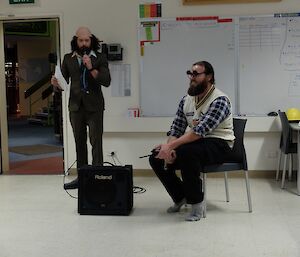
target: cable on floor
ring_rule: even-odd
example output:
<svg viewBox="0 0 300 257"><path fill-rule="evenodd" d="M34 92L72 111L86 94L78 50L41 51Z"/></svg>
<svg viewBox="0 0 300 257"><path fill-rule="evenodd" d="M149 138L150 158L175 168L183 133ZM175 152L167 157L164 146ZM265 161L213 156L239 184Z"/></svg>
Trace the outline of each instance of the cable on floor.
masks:
<svg viewBox="0 0 300 257"><path fill-rule="evenodd" d="M133 193L136 194L141 194L146 192L146 189L142 187L138 186L133 186ZM115 158L121 166L123 166L122 164L116 155L116 154L113 155L111 155L112 161L113 159L114 164L110 162L103 162L103 164L108 164L112 166L116 166L116 163ZM68 174L69 176L69 171L77 161L76 159L72 164L67 170L64 174L63 179L63 186L65 183L65 179ZM67 191L69 190L64 189L65 191L71 198L78 199L78 197L74 196Z"/></svg>
<svg viewBox="0 0 300 257"><path fill-rule="evenodd" d="M69 175L69 171L77 161L76 159L72 164L67 170L64 174L63 179L63 186L64 188L65 180L66 176ZM78 199L78 197L74 196L67 191L69 190L64 189L65 191L71 198Z"/></svg>
<svg viewBox="0 0 300 257"><path fill-rule="evenodd" d="M108 162L104 162L104 163L108 163L112 165L112 166L116 166L116 162L115 160L117 160L117 161L119 164L119 165L123 166L123 165L117 156L118 155L114 152L112 152L111 151L110 156L115 165L111 164L113 163ZM137 186L133 186L133 193L137 194L141 194L146 192L146 189L142 187Z"/></svg>

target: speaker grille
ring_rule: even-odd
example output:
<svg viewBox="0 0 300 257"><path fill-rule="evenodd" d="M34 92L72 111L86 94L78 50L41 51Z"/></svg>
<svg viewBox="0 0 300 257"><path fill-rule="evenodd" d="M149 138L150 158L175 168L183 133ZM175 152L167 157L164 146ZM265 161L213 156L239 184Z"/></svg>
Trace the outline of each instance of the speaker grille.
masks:
<svg viewBox="0 0 300 257"><path fill-rule="evenodd" d="M87 186L89 189L86 193L86 199L88 203L89 204L104 207L108 204L112 203L114 200L116 196L116 187L112 180L109 181L105 180L104 181L100 180L96 180L92 178L91 178L87 180L86 179Z"/></svg>

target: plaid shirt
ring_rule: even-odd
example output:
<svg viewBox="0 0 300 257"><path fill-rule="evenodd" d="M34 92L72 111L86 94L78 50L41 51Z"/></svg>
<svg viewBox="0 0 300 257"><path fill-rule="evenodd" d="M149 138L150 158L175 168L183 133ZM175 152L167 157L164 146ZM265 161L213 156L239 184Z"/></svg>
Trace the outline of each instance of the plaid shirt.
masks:
<svg viewBox="0 0 300 257"><path fill-rule="evenodd" d="M231 104L228 98L224 96L222 96L215 99L211 104L206 114L201 117L198 124L191 129L195 132L194 133L202 137L205 137L205 135L215 129L231 112ZM173 136L178 138L184 134L188 125L186 117L183 111L186 95L181 100L175 117L171 126L170 131L166 134L169 136Z"/></svg>

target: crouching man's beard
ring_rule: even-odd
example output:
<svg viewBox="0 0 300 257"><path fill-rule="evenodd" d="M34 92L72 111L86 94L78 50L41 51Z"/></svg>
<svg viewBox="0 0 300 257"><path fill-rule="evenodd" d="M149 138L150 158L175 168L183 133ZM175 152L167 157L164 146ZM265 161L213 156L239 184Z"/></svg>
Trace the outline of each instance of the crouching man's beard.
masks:
<svg viewBox="0 0 300 257"><path fill-rule="evenodd" d="M190 83L190 87L188 89L188 94L191 96L196 96L202 94L206 89L208 85L206 82L202 82L196 85L192 85L192 83Z"/></svg>

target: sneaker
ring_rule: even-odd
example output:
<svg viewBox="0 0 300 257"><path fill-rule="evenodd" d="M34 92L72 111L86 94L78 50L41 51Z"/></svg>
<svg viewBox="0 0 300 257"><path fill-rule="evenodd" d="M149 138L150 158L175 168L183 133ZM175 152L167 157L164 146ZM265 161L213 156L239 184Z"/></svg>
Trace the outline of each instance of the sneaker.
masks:
<svg viewBox="0 0 300 257"><path fill-rule="evenodd" d="M188 221L196 221L200 220L203 215L203 210L204 210L203 206L203 202L199 202L201 203L194 204L192 205L192 209L190 214L187 216L186 216L185 220Z"/></svg>
<svg viewBox="0 0 300 257"><path fill-rule="evenodd" d="M64 189L67 190L74 189L78 189L78 183L79 185L78 180L78 178L76 178L76 179L68 183L65 183L64 185Z"/></svg>
<svg viewBox="0 0 300 257"><path fill-rule="evenodd" d="M179 212L182 206L186 204L186 200L185 198L183 199L179 202L177 203L173 203L175 204L167 209L167 213L174 213Z"/></svg>

